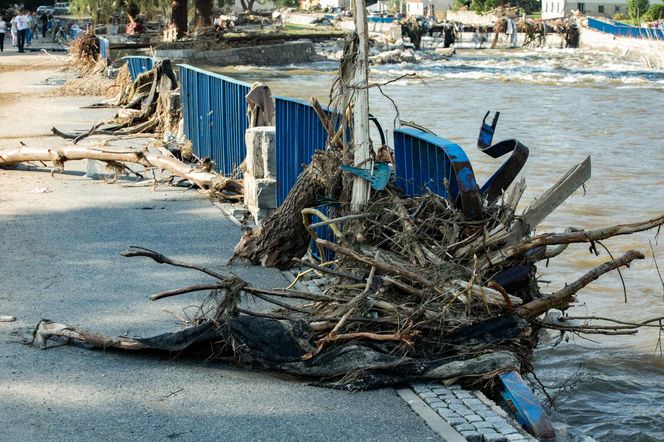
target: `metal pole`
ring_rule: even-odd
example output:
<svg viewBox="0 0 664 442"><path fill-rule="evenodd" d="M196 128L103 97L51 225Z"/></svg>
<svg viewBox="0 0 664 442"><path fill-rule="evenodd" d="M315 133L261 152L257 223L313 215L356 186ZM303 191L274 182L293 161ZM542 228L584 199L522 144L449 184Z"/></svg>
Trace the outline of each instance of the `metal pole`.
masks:
<svg viewBox="0 0 664 442"><path fill-rule="evenodd" d="M368 31L365 0L353 0L356 31L359 39L355 70L352 83L354 100L353 115L353 132L354 166L372 170L373 166L370 155L369 126L368 70ZM351 199L351 211L355 212L363 210L367 203L370 189L368 181L359 177L354 178Z"/></svg>

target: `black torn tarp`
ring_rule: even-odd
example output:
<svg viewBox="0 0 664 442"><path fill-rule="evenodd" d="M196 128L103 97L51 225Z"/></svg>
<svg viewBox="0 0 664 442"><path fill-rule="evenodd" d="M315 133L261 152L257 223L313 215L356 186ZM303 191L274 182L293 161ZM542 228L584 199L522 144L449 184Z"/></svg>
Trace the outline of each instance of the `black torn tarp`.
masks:
<svg viewBox="0 0 664 442"><path fill-rule="evenodd" d="M141 351L156 351L201 356L208 358L233 356L238 363L282 372L312 380L317 385L350 390L360 390L400 384L408 381L457 379L461 377L491 375L520 368L520 361L512 352L504 350L505 344L518 335L527 327L527 322L512 315L481 322L447 338L450 350L456 347L464 347L462 352L450 351L448 356L434 358L405 356L389 351L390 347L381 343L361 339L341 345L329 345L315 355L316 344L309 324L303 320L283 320L245 315L239 315L222 321L208 320L175 332L144 338L111 337L83 331L71 326L44 320L40 322L34 333L34 343L43 348L48 348L48 341L62 342L94 348ZM490 349L499 345L504 349Z"/></svg>

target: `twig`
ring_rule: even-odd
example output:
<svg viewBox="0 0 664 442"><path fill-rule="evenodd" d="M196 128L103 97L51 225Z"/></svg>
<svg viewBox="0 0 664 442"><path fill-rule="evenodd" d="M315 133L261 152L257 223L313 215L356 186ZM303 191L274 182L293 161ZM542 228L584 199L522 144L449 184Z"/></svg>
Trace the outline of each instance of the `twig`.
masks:
<svg viewBox="0 0 664 442"><path fill-rule="evenodd" d="M131 246L125 251L119 254L123 256L128 257L144 256L152 259L159 264L166 264L178 267L196 270L221 280L225 280L229 277L227 276L216 272L207 268L193 264L180 261L173 260L159 253L146 248L135 246Z"/></svg>

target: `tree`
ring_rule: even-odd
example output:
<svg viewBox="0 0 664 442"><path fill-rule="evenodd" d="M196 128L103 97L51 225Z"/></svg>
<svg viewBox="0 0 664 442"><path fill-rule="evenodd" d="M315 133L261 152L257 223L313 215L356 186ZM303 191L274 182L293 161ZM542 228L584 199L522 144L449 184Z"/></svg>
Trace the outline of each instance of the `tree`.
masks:
<svg viewBox="0 0 664 442"><path fill-rule="evenodd" d="M627 10L630 17L637 20L648 10L649 3L648 0L628 0L627 5Z"/></svg>
<svg viewBox="0 0 664 442"><path fill-rule="evenodd" d="M172 0L171 5L171 23L175 26L177 33L177 38L183 37L186 33L188 29L188 5L187 0Z"/></svg>
<svg viewBox="0 0 664 442"><path fill-rule="evenodd" d="M206 27L212 25L213 5L213 0L195 0L196 18L196 27Z"/></svg>
<svg viewBox="0 0 664 442"><path fill-rule="evenodd" d="M650 21L661 20L664 16L664 4L656 4L649 7L645 14L642 15L642 18L646 21Z"/></svg>

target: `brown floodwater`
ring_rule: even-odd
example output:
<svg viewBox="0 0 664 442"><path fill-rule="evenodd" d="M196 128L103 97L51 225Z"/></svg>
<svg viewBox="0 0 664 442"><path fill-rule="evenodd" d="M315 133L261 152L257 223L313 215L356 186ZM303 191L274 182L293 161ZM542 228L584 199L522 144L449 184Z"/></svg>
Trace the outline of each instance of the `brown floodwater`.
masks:
<svg viewBox="0 0 664 442"><path fill-rule="evenodd" d="M502 112L494 141L515 137L530 148L530 157L523 173L528 186L522 202L523 207L544 191L573 165L592 156L592 179L538 227L537 232L562 231L567 227L592 228L647 219L664 213L664 142L661 135L664 107L664 72L645 68L639 60L628 60L609 54L588 51L519 49L515 50L461 50L451 61L372 68L371 81L379 82L416 72L420 78L405 78L382 89L397 105L401 120L414 121L463 146L471 160L480 186L501 163L474 148L480 124L486 110ZM538 349L535 365L537 375L556 397L555 413L566 423L601 441L664 441L664 360L658 347L659 329L651 327L633 336L591 336L593 341L571 336L554 348L555 334ZM664 272L664 246L654 231L604 241L615 256L633 248L643 251L647 257L623 271L627 294L626 304L619 274L610 273L581 291L578 304L569 314L607 316L635 322L664 315L664 288L656 270L650 244ZM263 80L272 88L273 94L301 98L316 96L325 102L336 66L332 61L274 68L238 67L216 70L247 82ZM544 291L554 291L609 258L603 249L599 257L590 253L587 245L572 245L562 256L537 266ZM392 132L397 114L392 104L374 88L371 92L371 112L379 118L384 129Z"/></svg>

